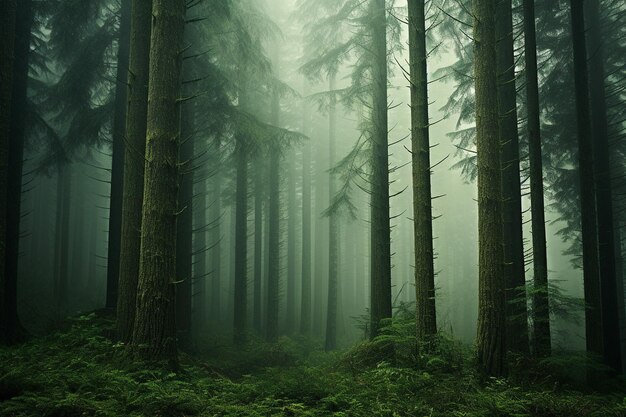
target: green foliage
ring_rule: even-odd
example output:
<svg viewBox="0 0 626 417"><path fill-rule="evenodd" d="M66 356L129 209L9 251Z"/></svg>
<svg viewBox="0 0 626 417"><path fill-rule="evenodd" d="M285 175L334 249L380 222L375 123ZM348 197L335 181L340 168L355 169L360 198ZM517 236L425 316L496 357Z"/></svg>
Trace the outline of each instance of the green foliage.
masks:
<svg viewBox="0 0 626 417"><path fill-rule="evenodd" d="M470 349L441 337L428 350L420 349L418 354L410 335L413 326L407 306L399 307L395 319L389 322L381 336L373 341L364 343L345 353L327 354L306 339L282 338L274 345L252 339L248 347L238 350L215 340L205 360L181 354L181 371L175 373L151 364L135 361L126 356L124 345L115 343L105 337L114 330L110 319L93 314L71 319L65 331L32 340L20 346L0 349L0 416L356 416L618 416L626 413L626 401L623 390L602 394L578 391L538 379L526 384L503 380L480 381L472 370ZM393 343L395 355L389 357L388 345Z"/></svg>

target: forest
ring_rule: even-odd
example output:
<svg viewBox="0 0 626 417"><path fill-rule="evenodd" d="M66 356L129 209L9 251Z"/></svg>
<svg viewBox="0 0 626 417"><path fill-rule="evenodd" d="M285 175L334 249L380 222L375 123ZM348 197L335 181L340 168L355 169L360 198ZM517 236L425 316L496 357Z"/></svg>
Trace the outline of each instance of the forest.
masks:
<svg viewBox="0 0 626 417"><path fill-rule="evenodd" d="M626 2L620 0L0 0L0 416L76 417L81 416L432 416L519 417L626 416Z"/></svg>

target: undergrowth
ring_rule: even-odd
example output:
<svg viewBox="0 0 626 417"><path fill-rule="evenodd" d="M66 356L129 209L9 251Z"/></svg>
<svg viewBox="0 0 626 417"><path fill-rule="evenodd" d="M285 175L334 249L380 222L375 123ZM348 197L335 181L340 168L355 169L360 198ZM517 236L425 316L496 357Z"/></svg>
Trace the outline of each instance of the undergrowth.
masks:
<svg viewBox="0 0 626 417"><path fill-rule="evenodd" d="M483 380L473 372L470 348L441 337L433 341L428 349L415 349L409 334L411 321L395 320L377 340L359 344L347 352L326 354L304 339L284 338L274 345L255 340L244 350L235 350L226 343L217 343L193 356L181 353L181 372L175 373L127 358L123 345L112 342L107 336L111 333L113 322L93 314L72 319L67 330L32 340L20 346L0 349L0 416L266 416L554 416L626 416L626 400L624 390L616 384L601 393L589 391L547 375L539 378L540 370L564 366L559 363L522 365L533 370L509 379Z"/></svg>

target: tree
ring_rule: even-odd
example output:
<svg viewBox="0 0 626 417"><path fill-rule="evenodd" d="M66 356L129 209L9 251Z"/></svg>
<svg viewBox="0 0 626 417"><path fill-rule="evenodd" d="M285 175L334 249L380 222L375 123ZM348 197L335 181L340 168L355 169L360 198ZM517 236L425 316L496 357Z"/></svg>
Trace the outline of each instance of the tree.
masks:
<svg viewBox="0 0 626 417"><path fill-rule="evenodd" d="M530 172L532 231L533 265L533 320L534 332L532 345L534 354L539 357L550 356L551 346L550 315L548 292L548 278L545 223L542 154L537 56L535 21L535 7L534 0L524 0L523 4L524 20L524 47L525 61L527 122Z"/></svg>
<svg viewBox="0 0 626 417"><path fill-rule="evenodd" d="M496 0L473 0L474 32L474 71L476 102L476 141L477 147L479 254L479 308L477 346L478 363L481 371L490 376L500 376L505 374L505 334L506 318L503 273L504 256L503 251L502 202L501 188L498 97L496 65L496 31L495 24Z"/></svg>
<svg viewBox="0 0 626 417"><path fill-rule="evenodd" d="M124 154L124 141L127 107L127 90L129 67L129 58L131 15L131 0L121 0L120 19L118 37L117 61L115 95L112 136L111 194L110 198L108 251L107 264L107 291L105 308L115 310L117 305L120 260L122 220L122 213Z"/></svg>
<svg viewBox="0 0 626 417"><path fill-rule="evenodd" d="M520 181L520 160L515 79L514 38L512 19L512 0L503 0L496 4L496 49L497 59L499 124L501 155L503 232L504 246L504 268L507 302L507 347L518 352L529 353L525 281L525 270L522 225L522 215Z"/></svg>
<svg viewBox="0 0 626 417"><path fill-rule="evenodd" d="M303 148L302 177L302 275L301 298L300 329L300 333L304 335L309 335L311 331L311 303L312 299L311 278L311 145L308 141ZM304 133L309 133L305 126Z"/></svg>
<svg viewBox="0 0 626 417"><path fill-rule="evenodd" d="M148 359L165 359L173 363L177 362L174 310L175 306L174 284L176 263L176 217L179 209L177 203L178 181L178 149L180 138L180 98L184 21L186 4L185 0L155 0L153 4L148 93L147 127L146 132L146 150L140 260L136 316L131 345L133 351Z"/></svg>
<svg viewBox="0 0 626 417"><path fill-rule="evenodd" d="M10 0L2 3L0 11L0 36L3 41L0 45L0 106L3 110L0 114L0 343L9 342L13 337L11 330L11 324L16 318L16 312L9 311L12 301L8 299L9 293L8 282L5 267L5 262L7 231L7 213L8 197L7 193L8 167L10 135L11 111L13 80L16 13L16 0Z"/></svg>
<svg viewBox="0 0 626 417"><path fill-rule="evenodd" d="M121 242L117 312L117 338L124 342L130 342L135 315L139 269L141 226L143 195L145 141L147 118L148 81L152 1L133 0L131 18L131 38L130 47L128 108L126 120L126 141L124 163Z"/></svg>
<svg viewBox="0 0 626 417"><path fill-rule="evenodd" d="M235 228L235 281L234 304L234 340L235 344L241 345L245 343L246 339L247 323L247 246L248 230L247 232L248 198L248 139L242 134L236 135L235 152L236 175ZM240 97L242 104L246 100Z"/></svg>
<svg viewBox="0 0 626 417"><path fill-rule="evenodd" d="M416 330L418 341L424 342L437 332L436 318L433 249L431 177L428 100L428 86L425 13L425 2L421 0L408 0L409 51L411 102L411 126L413 185L413 212L415 251Z"/></svg>
<svg viewBox="0 0 626 417"><path fill-rule="evenodd" d="M257 157L254 161L255 176L254 185L254 269L253 320L253 326L256 331L260 333L262 322L261 312L263 265L263 208L265 199L264 196L264 169L262 157Z"/></svg>
<svg viewBox="0 0 626 417"><path fill-rule="evenodd" d="M585 23L582 0L570 0L573 50L575 91L576 99L576 110L578 133L578 145L581 223L582 227L583 265L584 292L586 307L585 319L586 325L586 344L588 352L601 356L603 352L603 336L599 262L598 255L596 194L594 178L594 167L589 97L589 81L587 63L587 52L585 30Z"/></svg>

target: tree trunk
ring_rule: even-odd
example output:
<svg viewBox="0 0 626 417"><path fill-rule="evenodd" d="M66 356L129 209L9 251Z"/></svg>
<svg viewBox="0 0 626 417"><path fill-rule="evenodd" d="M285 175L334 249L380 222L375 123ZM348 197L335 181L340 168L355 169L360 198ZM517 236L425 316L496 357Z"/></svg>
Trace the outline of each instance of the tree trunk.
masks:
<svg viewBox="0 0 626 417"><path fill-rule="evenodd" d="M310 335L311 329L311 316L312 300L311 277L311 176L311 144L307 141L303 147L302 182L302 272L300 330L301 335Z"/></svg>
<svg viewBox="0 0 626 417"><path fill-rule="evenodd" d="M378 335L381 320L392 317L391 291L391 257L389 191L388 142L387 71L387 56L386 33L387 28L385 0L371 0L372 12L371 32L372 36L372 80L373 84L372 131L371 192L371 304L370 312L371 316L371 324L370 339Z"/></svg>
<svg viewBox="0 0 626 417"><path fill-rule="evenodd" d="M263 160L260 156L255 159L254 204L254 285L253 296L254 300L253 313L253 326L256 331L260 333L262 320L261 315L262 284L263 274L263 185L264 187L263 178Z"/></svg>
<svg viewBox="0 0 626 417"><path fill-rule="evenodd" d="M208 311L207 306L208 301L207 296L207 281L208 277L207 264L207 240L206 236L207 232L207 199L206 170L202 169L194 172L195 197L197 200L196 208L193 212L193 240L194 250L193 273L192 285L193 295L193 301L192 334L201 334L198 332L206 330L207 318Z"/></svg>
<svg viewBox="0 0 626 417"><path fill-rule="evenodd" d="M143 195L145 142L146 132L148 97L148 82L150 43L152 0L133 0L131 18L131 38L130 47L128 107L126 122L126 140L123 177L122 222L118 296L117 305L117 338L127 344L131 337L135 316L139 268L141 227Z"/></svg>
<svg viewBox="0 0 626 417"><path fill-rule="evenodd" d="M583 0L570 0L571 8L575 88L578 135L579 168L580 182L580 196L582 228L584 290L586 309L585 319L586 323L586 346L589 353L602 356L603 352L603 338L600 281L599 259L598 254L596 198L594 179L594 167L589 98L589 86L583 5Z"/></svg>
<svg viewBox="0 0 626 417"><path fill-rule="evenodd" d="M335 349L337 345L336 337L337 327L338 279L340 238L339 223L337 213L331 212L329 216L329 257L327 310L326 325L325 351L330 351ZM335 76L331 75L329 84L329 88L333 93L329 109L329 167L334 167L336 156L336 132L337 128L336 113L336 99L334 95L335 85ZM331 205L336 193L336 181L332 172L329 176L329 205Z"/></svg>
<svg viewBox="0 0 626 417"><path fill-rule="evenodd" d="M248 172L247 149L246 138L241 134L236 137L235 153L236 175L235 242L235 265L234 310L234 343L238 345L242 345L246 342L247 322L247 248L248 180Z"/></svg>
<svg viewBox="0 0 626 417"><path fill-rule="evenodd" d="M107 291L105 307L110 310L116 309L117 303L119 280L122 224L124 168L125 136L125 129L127 109L130 37L131 15L131 0L122 0L121 3L117 58L116 89L113 120L112 137L111 191L110 196L109 221L108 255L107 262Z"/></svg>
<svg viewBox="0 0 626 417"><path fill-rule="evenodd" d="M533 350L535 355L539 357L549 356L551 352L551 337L549 304L547 259L543 180L542 155L537 61L534 0L524 0L524 23L526 72L526 90L528 119L527 124L528 129L531 199L533 266L533 284L534 288L533 303L533 325L534 329L533 342Z"/></svg>
<svg viewBox="0 0 626 417"><path fill-rule="evenodd" d="M588 26L590 102L591 110L591 123L593 131L596 199L598 222L598 240L600 275L604 356L605 363L618 372L622 369L621 358L620 333L616 275L616 259L614 233L615 229L613 207L612 179L607 118L607 110L605 94L605 80L604 57L599 0L587 0L585 3L589 20Z"/></svg>
<svg viewBox="0 0 626 417"><path fill-rule="evenodd" d="M287 209L288 213L287 238L287 269L286 314L286 330L289 335L296 330L296 256L296 222L297 218L296 207L296 156L295 149L292 148L289 152L288 169L288 194Z"/></svg>
<svg viewBox="0 0 626 417"><path fill-rule="evenodd" d="M7 229L7 211L8 197L7 192L8 166L10 135L11 113L14 62L16 11L17 6L15 0L2 1L0 8L0 38L2 42L0 46L0 108L4 109L0 113L0 344L6 344L11 337L9 333L10 323L15 317L11 317L8 310L10 302L7 298L7 282L5 272L5 265Z"/></svg>
<svg viewBox="0 0 626 417"><path fill-rule="evenodd" d="M183 171L179 177L179 214L177 218L176 273L176 327L179 346L187 348L191 346L192 282L193 223L193 213L194 209L193 198L193 175L194 141L193 134L194 130L192 108L188 105L182 105L181 137L184 142L180 144L179 153L180 165Z"/></svg>
<svg viewBox="0 0 626 417"><path fill-rule="evenodd" d="M478 363L481 371L490 376L501 376L505 374L505 332L506 320L505 297L505 283L503 279L503 264L504 260L503 243L502 207L500 158L498 97L496 65L496 33L495 22L496 0L473 0L474 30L474 69L476 100L477 162L478 170L479 282L479 307L477 345Z"/></svg>
<svg viewBox="0 0 626 417"><path fill-rule="evenodd" d="M147 360L166 359L172 364L177 364L175 313L175 294L173 281L176 273L176 228L178 180L178 148L180 140L180 98L183 37L186 2L182 0L154 0L152 12L152 30L150 52L149 81L144 192L144 201L142 217L141 246L136 318L132 338L132 349Z"/></svg>
<svg viewBox="0 0 626 417"><path fill-rule="evenodd" d="M421 0L408 0L410 72L411 110L413 187L414 233L415 249L414 253L416 308L416 332L418 342L424 342L437 332L435 297L433 247L431 178L428 101L428 84L425 15L425 2Z"/></svg>
<svg viewBox="0 0 626 417"><path fill-rule="evenodd" d="M498 89L498 105L500 117L500 140L502 187L502 201L504 252L504 273L506 289L507 329L507 346L509 350L524 353L529 353L527 306L525 284L525 271L522 222L522 210L520 180L520 159L516 96L514 48L511 0L497 1L496 12L496 42Z"/></svg>
<svg viewBox="0 0 626 417"><path fill-rule="evenodd" d="M57 182L57 198L55 234L55 257L54 280L53 296L55 309L55 319L61 321L67 313L68 301L69 259L69 244L71 201L71 190L72 186L71 175L71 166L64 165L59 167Z"/></svg>
<svg viewBox="0 0 626 417"><path fill-rule="evenodd" d="M4 313L6 317L5 342L10 343L18 342L24 337L25 333L19 321L17 310L17 287L20 229L23 161L27 107L27 95L31 33L33 19L32 0L22 0L17 6L16 10L13 73L11 100L11 116L9 124L9 130L10 134L8 146L7 175L7 195L14 198L7 198L6 217L6 236L4 281Z"/></svg>
<svg viewBox="0 0 626 417"><path fill-rule="evenodd" d="M276 143L270 147L269 188L268 236L269 240L268 245L268 273L266 333L267 340L274 343L278 338L278 323L280 291L279 287L280 259L280 244L279 240L280 228L279 222L280 218L280 149ZM272 123L275 127L279 125L280 110L280 105L278 93L274 91L272 99Z"/></svg>
<svg viewBox="0 0 626 417"><path fill-rule="evenodd" d="M213 177L213 195L215 200L212 205L211 220L212 240L211 245L213 245L211 257L211 262L212 272L210 276L211 282L210 307L210 318L211 324L215 327L219 325L221 320L221 243L222 238L221 233L221 225L222 209L221 198L222 188L221 184L222 178L220 173L221 169L221 140L218 134L215 139L215 148L214 150L216 165L215 173Z"/></svg>

